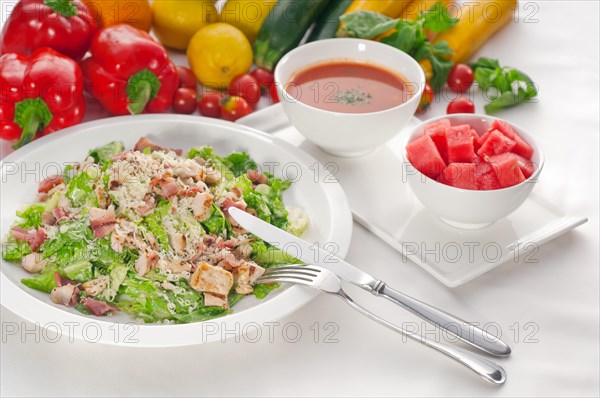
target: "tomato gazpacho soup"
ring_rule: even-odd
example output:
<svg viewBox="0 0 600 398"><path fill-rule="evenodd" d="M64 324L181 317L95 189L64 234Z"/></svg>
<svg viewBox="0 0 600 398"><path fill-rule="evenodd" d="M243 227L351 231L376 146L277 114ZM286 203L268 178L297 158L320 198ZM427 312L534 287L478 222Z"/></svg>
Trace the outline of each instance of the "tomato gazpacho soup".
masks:
<svg viewBox="0 0 600 398"><path fill-rule="evenodd" d="M366 113L380 111L392 108L406 102L413 94L412 88L407 82L405 77L382 66L375 64L351 60L331 60L309 66L294 74L286 86L286 91L293 97L303 103L324 110L345 113Z"/></svg>

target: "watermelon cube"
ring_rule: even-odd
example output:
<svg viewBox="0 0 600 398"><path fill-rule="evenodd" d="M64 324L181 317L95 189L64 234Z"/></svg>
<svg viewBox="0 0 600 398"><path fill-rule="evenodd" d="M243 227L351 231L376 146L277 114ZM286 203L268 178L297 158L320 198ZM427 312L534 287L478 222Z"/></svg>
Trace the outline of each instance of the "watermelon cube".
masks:
<svg viewBox="0 0 600 398"><path fill-rule="evenodd" d="M480 137L477 132L473 129L471 129L470 132L471 135L474 148L474 151L477 152L481 145L479 143L479 139Z"/></svg>
<svg viewBox="0 0 600 398"><path fill-rule="evenodd" d="M530 160L522 156L515 153L513 153L514 157L515 157L520 168L525 178L529 178L533 174L535 170L535 166L533 162Z"/></svg>
<svg viewBox="0 0 600 398"><path fill-rule="evenodd" d="M495 129L499 131L507 137L516 142L512 152L513 152L527 159L530 159L534 152L532 147L516 133L512 127L508 123L495 119L490 128L490 130Z"/></svg>
<svg viewBox="0 0 600 398"><path fill-rule="evenodd" d="M490 131L497 130L503 134L507 137L514 140L514 138L516 134L513 128L507 123L503 121L497 119L492 122L492 123L489 129L487 130Z"/></svg>
<svg viewBox="0 0 600 398"><path fill-rule="evenodd" d="M472 163L451 163L443 170L440 178L444 184L459 188L473 190L477 190L478 187L475 179L476 165Z"/></svg>
<svg viewBox="0 0 600 398"><path fill-rule="evenodd" d="M408 159L414 167L422 173L435 180L446 166L446 165L432 139L429 135L423 135L406 146L407 155Z"/></svg>
<svg viewBox="0 0 600 398"><path fill-rule="evenodd" d="M510 153L503 153L498 155L492 156L487 159L494 169L501 188L504 188L519 184L526 179L523 174L516 158L514 154Z"/></svg>
<svg viewBox="0 0 600 398"><path fill-rule="evenodd" d="M442 119L428 125L423 128L423 132L431 137L444 161L447 163L448 160L447 155L446 129L451 126L449 119Z"/></svg>
<svg viewBox="0 0 600 398"><path fill-rule="evenodd" d="M482 161L476 164L475 177L478 190L489 190L500 189L501 187L495 172L493 166L488 163Z"/></svg>
<svg viewBox="0 0 600 398"><path fill-rule="evenodd" d="M477 154L487 160L486 157L497 155L504 153L509 152L514 148L515 142L497 130L492 130L489 134L487 138L483 143L477 152Z"/></svg>
<svg viewBox="0 0 600 398"><path fill-rule="evenodd" d="M448 163L466 163L471 162L474 156L475 152L474 153L473 137L471 134L471 129L469 125L460 125L451 127L446 130L446 137L448 153Z"/></svg>

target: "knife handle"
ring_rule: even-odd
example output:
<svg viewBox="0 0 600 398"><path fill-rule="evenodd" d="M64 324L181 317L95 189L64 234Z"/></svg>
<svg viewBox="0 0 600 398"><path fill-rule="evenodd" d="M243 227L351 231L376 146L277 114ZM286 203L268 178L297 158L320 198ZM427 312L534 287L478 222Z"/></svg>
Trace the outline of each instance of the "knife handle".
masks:
<svg viewBox="0 0 600 398"><path fill-rule="evenodd" d="M476 326L461 319L400 292L387 286L384 282L379 281L371 292L375 295L384 297L426 321L430 322L443 329L465 342L483 351L495 356L506 356L510 355L511 351L510 347L500 339Z"/></svg>

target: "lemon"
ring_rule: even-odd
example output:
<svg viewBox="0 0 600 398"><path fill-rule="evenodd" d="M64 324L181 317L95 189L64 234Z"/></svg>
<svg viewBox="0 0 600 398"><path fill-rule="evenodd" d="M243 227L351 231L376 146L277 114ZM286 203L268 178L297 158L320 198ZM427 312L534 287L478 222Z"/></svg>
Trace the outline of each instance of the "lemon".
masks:
<svg viewBox="0 0 600 398"><path fill-rule="evenodd" d="M202 28L191 38L187 51L188 61L195 75L204 85L215 88L224 89L228 86L232 79L248 72L252 64L253 56L251 45L245 35L238 29L226 23L215 23Z"/></svg>
<svg viewBox="0 0 600 398"><path fill-rule="evenodd" d="M272 8L277 4L277 0L228 0L223 7L221 11L221 20L234 26L241 30L252 44L255 40L259 30Z"/></svg>
<svg viewBox="0 0 600 398"><path fill-rule="evenodd" d="M207 25L218 21L219 18L218 13L212 0L153 0L152 7L154 18L153 22L154 28L154 32L161 43L169 47L180 50L185 50L192 36L201 28Z"/></svg>

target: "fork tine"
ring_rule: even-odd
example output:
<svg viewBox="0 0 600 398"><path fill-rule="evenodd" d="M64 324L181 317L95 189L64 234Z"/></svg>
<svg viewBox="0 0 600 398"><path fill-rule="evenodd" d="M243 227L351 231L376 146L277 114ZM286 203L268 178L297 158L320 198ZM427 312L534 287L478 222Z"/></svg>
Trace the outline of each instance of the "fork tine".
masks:
<svg viewBox="0 0 600 398"><path fill-rule="evenodd" d="M257 280L257 282L262 283L289 283L300 284L310 286L312 285L312 280L299 277L262 277Z"/></svg>
<svg viewBox="0 0 600 398"><path fill-rule="evenodd" d="M310 271L318 273L322 272L320 268L309 265L286 265L284 266L278 266L271 268L267 268L267 273L272 272L276 272L280 270L299 270Z"/></svg>
<svg viewBox="0 0 600 398"><path fill-rule="evenodd" d="M310 270L296 269L282 269L280 270L276 270L265 272L265 274L263 275L270 276L279 276L283 274L294 275L301 275L309 277L314 278L318 277L319 273L311 272Z"/></svg>

